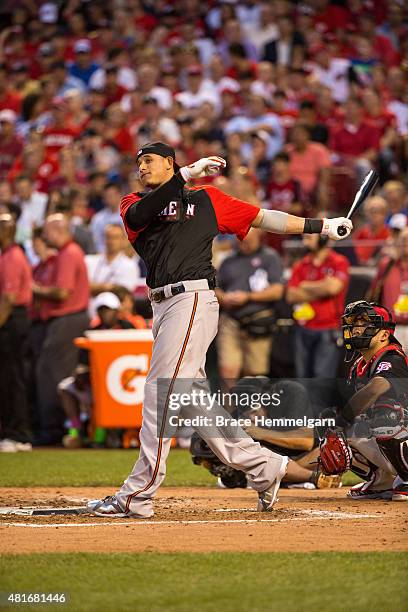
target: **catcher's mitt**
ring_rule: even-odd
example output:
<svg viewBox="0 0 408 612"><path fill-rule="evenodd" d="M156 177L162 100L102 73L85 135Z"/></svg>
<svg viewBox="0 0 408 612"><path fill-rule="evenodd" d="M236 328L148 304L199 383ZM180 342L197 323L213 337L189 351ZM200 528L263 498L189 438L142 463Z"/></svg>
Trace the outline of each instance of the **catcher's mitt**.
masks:
<svg viewBox="0 0 408 612"><path fill-rule="evenodd" d="M320 442L320 452L319 463L321 466L322 472L327 475L334 475L341 474L350 469L352 461L352 452L343 433L332 429L327 430L325 438Z"/></svg>

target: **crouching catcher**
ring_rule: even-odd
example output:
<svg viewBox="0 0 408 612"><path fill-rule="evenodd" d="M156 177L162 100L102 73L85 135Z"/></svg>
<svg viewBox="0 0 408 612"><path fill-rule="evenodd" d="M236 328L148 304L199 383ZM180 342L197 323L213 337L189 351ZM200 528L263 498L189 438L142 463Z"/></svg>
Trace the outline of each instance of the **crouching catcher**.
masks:
<svg viewBox="0 0 408 612"><path fill-rule="evenodd" d="M350 469L365 481L351 488L349 496L355 499L382 499L400 501L408 501L408 359L394 335L395 321L392 315L384 306L359 300L348 305L343 316L343 335L347 352L346 361L352 362L348 382L350 397L342 411L345 422L344 434L338 430L329 430L320 446L320 463L325 474L340 474Z"/></svg>

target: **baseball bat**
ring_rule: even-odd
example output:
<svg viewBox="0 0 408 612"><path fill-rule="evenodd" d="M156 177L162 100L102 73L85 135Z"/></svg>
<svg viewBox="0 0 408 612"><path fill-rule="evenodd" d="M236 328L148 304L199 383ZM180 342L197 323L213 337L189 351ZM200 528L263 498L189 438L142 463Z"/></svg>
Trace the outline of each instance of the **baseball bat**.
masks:
<svg viewBox="0 0 408 612"><path fill-rule="evenodd" d="M378 181L378 175L375 170L371 170L366 176L355 196L352 204L346 217L347 219L351 219L352 217L368 197L375 187ZM347 231L346 227L340 225L337 230L338 235L342 236L346 235Z"/></svg>

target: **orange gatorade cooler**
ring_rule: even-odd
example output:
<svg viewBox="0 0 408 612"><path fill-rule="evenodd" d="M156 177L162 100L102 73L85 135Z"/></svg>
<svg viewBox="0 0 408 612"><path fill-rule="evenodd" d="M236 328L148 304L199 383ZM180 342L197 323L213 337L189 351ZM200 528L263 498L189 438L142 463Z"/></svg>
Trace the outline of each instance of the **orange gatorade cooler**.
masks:
<svg viewBox="0 0 408 612"><path fill-rule="evenodd" d="M144 387L147 373L150 365L152 351L153 337L151 330L91 330L84 333L85 337L76 339L74 344L89 351L89 358L93 396L92 422L95 427L112 428L140 428L142 421L142 407Z"/></svg>

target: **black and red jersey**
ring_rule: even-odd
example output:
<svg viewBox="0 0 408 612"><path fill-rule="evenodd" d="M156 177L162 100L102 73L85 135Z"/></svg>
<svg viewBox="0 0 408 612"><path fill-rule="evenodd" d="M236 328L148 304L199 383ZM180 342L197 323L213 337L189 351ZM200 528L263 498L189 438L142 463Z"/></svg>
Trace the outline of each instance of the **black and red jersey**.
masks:
<svg viewBox="0 0 408 612"><path fill-rule="evenodd" d="M355 361L350 371L350 375L349 379L356 392L366 385L373 377L381 377L387 379L391 386L385 395L387 399L400 401L408 399L408 358L405 354L401 346L397 344L391 344L379 350L367 363L362 356Z"/></svg>
<svg viewBox="0 0 408 612"><path fill-rule="evenodd" d="M212 242L217 233L227 233L236 234L241 240L245 237L260 208L227 195L215 187L207 185L194 188L186 188L182 177L178 173L163 185L148 193L130 193L121 200L121 214L130 243L146 264L147 270L147 285L152 289L186 280L208 279L212 281L215 277L215 270L212 265Z"/></svg>

